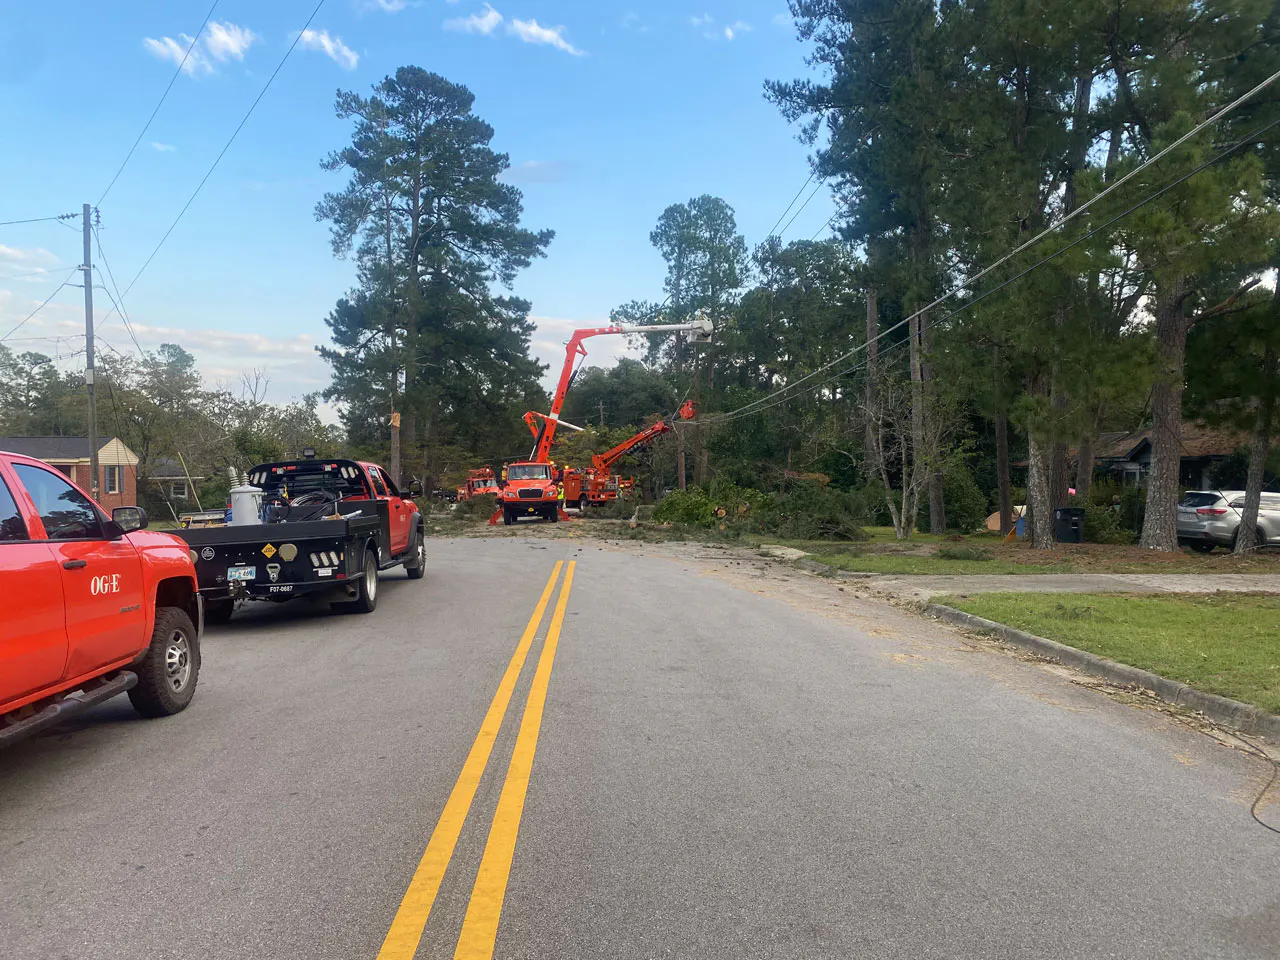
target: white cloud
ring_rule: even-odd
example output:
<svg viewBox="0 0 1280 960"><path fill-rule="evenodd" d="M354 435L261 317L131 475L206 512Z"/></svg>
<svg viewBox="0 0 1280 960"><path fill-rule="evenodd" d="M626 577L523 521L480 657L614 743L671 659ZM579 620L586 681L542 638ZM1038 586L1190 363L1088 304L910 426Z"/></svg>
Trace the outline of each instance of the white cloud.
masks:
<svg viewBox="0 0 1280 960"><path fill-rule="evenodd" d="M536 19L507 21L502 14L486 3L484 12L447 20L443 23L444 29L483 35L492 35L505 23L507 33L526 43L548 45L575 56L583 56L586 52L576 47L565 38L563 26L550 27L539 24Z"/></svg>
<svg viewBox="0 0 1280 960"><path fill-rule="evenodd" d="M359 55L345 45L339 37L331 36L327 30L306 29L300 36L300 44L303 48L322 52L345 70L353 70L359 64Z"/></svg>
<svg viewBox="0 0 1280 960"><path fill-rule="evenodd" d="M55 254L43 248L36 248L24 249L0 244L0 264L5 264L19 266L29 269L43 269L57 264L60 260Z"/></svg>
<svg viewBox="0 0 1280 960"><path fill-rule="evenodd" d="M178 148L174 145L157 141L151 141L150 146L158 152L174 152Z"/></svg>
<svg viewBox="0 0 1280 960"><path fill-rule="evenodd" d="M408 5L407 0L367 0L364 7L371 10L376 9L389 13L397 13L405 9Z"/></svg>
<svg viewBox="0 0 1280 960"><path fill-rule="evenodd" d="M181 66L183 72L192 75L213 73L218 63L224 63L232 59L242 61L249 48L260 38L249 29L227 22L212 21L198 41L186 34L179 34L177 39L166 36L159 39L148 37L143 40L144 48L154 56Z"/></svg>
<svg viewBox="0 0 1280 960"><path fill-rule="evenodd" d="M143 40L144 47L158 59L171 61L176 65L181 64L183 71L191 76L199 72L211 72L212 67L198 49L190 49L195 39L185 34L179 34L180 41L167 36L158 40L148 37Z"/></svg>
<svg viewBox="0 0 1280 960"><path fill-rule="evenodd" d="M738 35L742 33L750 32L753 28L751 24L740 20L724 28L723 33L724 38L731 41Z"/></svg>
<svg viewBox="0 0 1280 960"><path fill-rule="evenodd" d="M552 27L541 26L537 21L532 19L525 21L516 19L512 21L509 29L523 41L529 43L549 45L575 56L582 56L585 52L577 48L565 39L563 35L564 27L560 26Z"/></svg>
<svg viewBox="0 0 1280 960"><path fill-rule="evenodd" d="M224 62L230 59L243 60L245 54L251 45L259 39L251 30L226 22L215 22L209 22L204 40L205 50L217 61Z"/></svg>
<svg viewBox="0 0 1280 960"><path fill-rule="evenodd" d="M445 20L444 29L485 35L491 35L503 22L505 18L491 6L485 3L485 12L473 14L467 17Z"/></svg>
<svg viewBox="0 0 1280 960"><path fill-rule="evenodd" d="M713 19L709 14L704 14L700 16L696 15L690 18L690 23L696 28L712 25Z"/></svg>
<svg viewBox="0 0 1280 960"><path fill-rule="evenodd" d="M648 32L649 27L643 23L639 15L633 11L628 11L622 18L619 24L622 29L626 30L630 30L643 33Z"/></svg>
<svg viewBox="0 0 1280 960"><path fill-rule="evenodd" d="M774 15L771 19L773 25L780 28L788 29L794 26L794 22L789 14L783 13L779 13Z"/></svg>

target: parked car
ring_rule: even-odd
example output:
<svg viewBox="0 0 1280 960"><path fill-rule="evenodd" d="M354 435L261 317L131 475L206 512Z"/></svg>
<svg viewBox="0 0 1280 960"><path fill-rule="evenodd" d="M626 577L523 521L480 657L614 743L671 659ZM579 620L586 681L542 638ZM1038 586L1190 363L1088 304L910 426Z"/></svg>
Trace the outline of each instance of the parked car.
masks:
<svg viewBox="0 0 1280 960"><path fill-rule="evenodd" d="M0 452L0 596L5 597L0 619L0 747L14 742L127 690L135 709L146 718L172 715L186 708L195 693L201 661L200 642L203 618L195 571L186 545L170 534L147 530L147 514L139 507L117 507L110 517L59 470L34 458Z"/></svg>
<svg viewBox="0 0 1280 960"><path fill-rule="evenodd" d="M1179 543L1183 543L1200 552L1210 552L1217 546L1234 548L1244 506L1245 495L1244 491L1188 491L1178 506L1177 533ZM1263 492L1261 496L1254 542L1260 546L1280 544L1280 494Z"/></svg>

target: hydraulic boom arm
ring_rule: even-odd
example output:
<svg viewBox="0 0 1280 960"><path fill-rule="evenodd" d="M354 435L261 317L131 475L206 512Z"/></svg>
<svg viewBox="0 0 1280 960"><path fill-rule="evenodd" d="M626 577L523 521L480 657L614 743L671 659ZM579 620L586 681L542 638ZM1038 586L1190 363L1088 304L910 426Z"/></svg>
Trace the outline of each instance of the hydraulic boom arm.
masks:
<svg viewBox="0 0 1280 960"><path fill-rule="evenodd" d="M552 401L551 409L536 437L536 443L531 458L532 462L549 463L551 449L564 400L572 380L575 365L579 358L588 355L581 342L590 337L634 333L687 332L693 333L692 342L709 342L713 331L711 320L700 318L691 322L671 324L645 325L617 325L599 328L590 328L574 331L566 346L566 359Z"/></svg>
<svg viewBox="0 0 1280 960"><path fill-rule="evenodd" d="M592 463L598 473L606 473L614 463L633 450L646 444L653 439L673 429L666 420L660 420L604 453L592 457ZM679 416L683 419L691 419L695 412L692 402L686 401L680 409Z"/></svg>

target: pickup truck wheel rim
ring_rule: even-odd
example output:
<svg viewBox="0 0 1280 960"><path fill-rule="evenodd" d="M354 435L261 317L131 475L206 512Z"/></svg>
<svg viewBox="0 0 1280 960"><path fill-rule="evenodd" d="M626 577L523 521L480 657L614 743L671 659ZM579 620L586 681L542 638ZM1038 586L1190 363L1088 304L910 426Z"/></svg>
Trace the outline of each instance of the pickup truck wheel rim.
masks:
<svg viewBox="0 0 1280 960"><path fill-rule="evenodd" d="M419 568L425 567L426 559L426 551L425 542L420 535L417 546L417 563Z"/></svg>
<svg viewBox="0 0 1280 960"><path fill-rule="evenodd" d="M364 587L365 593L369 600L375 599L377 590L377 569L372 560L367 560L366 563L364 579Z"/></svg>
<svg viewBox="0 0 1280 960"><path fill-rule="evenodd" d="M181 692L188 683L191 672L191 661L189 644L185 634L180 631L174 631L168 641L165 658L166 679L174 692Z"/></svg>

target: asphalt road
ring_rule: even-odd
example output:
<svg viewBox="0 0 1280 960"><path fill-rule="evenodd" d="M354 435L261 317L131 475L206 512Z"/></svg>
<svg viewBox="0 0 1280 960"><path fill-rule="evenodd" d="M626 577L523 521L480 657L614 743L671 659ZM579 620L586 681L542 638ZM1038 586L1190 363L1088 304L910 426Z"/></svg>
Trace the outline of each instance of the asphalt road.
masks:
<svg viewBox="0 0 1280 960"><path fill-rule="evenodd" d="M1264 781L1264 766L1158 714L1116 702L1039 667L963 643L950 629L868 601L843 598L837 585L725 563L641 556L580 540L435 540L425 581L389 574L375 615L327 615L300 602L255 610L207 634L200 687L189 711L162 721L137 720L123 698L0 756L0 958L142 958L588 958L1274 958L1280 954L1280 838L1252 822L1247 808Z"/></svg>

